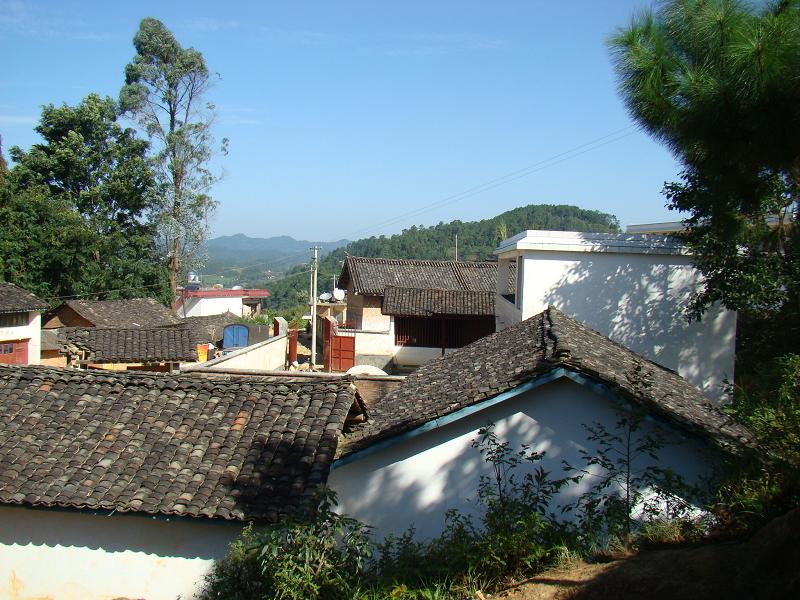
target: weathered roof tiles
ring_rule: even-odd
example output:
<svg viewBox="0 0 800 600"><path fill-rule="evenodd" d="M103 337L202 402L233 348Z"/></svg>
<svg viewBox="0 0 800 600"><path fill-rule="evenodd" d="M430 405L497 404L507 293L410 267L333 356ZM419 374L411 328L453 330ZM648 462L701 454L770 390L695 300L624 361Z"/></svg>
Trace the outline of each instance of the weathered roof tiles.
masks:
<svg viewBox="0 0 800 600"><path fill-rule="evenodd" d="M347 288L351 282L355 293L366 295L383 295L388 286L396 287L426 289L460 290L493 292L496 288L496 274L497 262L472 262L373 258L348 256L345 261L339 282L340 287Z"/></svg>
<svg viewBox="0 0 800 600"><path fill-rule="evenodd" d="M0 410L4 417L0 427L0 503L213 518L244 521L274 521L283 516L300 516L312 507L318 485L325 484L346 416L358 397L350 380L281 380L265 377L120 373L37 367L0 366Z"/></svg>
<svg viewBox="0 0 800 600"><path fill-rule="evenodd" d="M65 328L59 331L59 341L68 348L71 346L78 350L88 353L87 359L99 363L174 362L189 361L193 362L197 360L197 339L194 332L187 328L174 327L170 328L147 329Z"/></svg>
<svg viewBox="0 0 800 600"><path fill-rule="evenodd" d="M493 397L560 368L579 374L604 385L612 392L638 404L685 429L713 439L722 446L734 449L757 444L752 434L719 409L696 388L674 372L648 360L551 307L547 310L511 327L488 336L424 365L408 376L400 387L392 391L370 411L370 419L349 432L340 447L340 455L352 453L375 442L413 429L434 419ZM631 378L638 368L650 386L636 385Z"/></svg>
<svg viewBox="0 0 800 600"><path fill-rule="evenodd" d="M43 300L35 295L11 283L4 282L0 282L0 314L19 312L25 312L42 310L47 308L47 303Z"/></svg>
<svg viewBox="0 0 800 600"><path fill-rule="evenodd" d="M69 300L64 303L79 315L96 327L125 328L148 327L156 327L169 324L175 324L180 322L180 318L168 308L151 298L128 299L95 301L85 300Z"/></svg>

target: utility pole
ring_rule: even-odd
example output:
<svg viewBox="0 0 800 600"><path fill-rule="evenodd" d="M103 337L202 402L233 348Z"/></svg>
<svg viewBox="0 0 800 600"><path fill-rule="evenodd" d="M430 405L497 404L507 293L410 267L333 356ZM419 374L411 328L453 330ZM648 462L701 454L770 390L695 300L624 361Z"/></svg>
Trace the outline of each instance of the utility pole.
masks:
<svg viewBox="0 0 800 600"><path fill-rule="evenodd" d="M313 251L311 267L311 310L312 328L311 353L310 366L313 371L316 366L316 355L317 301L317 283L318 255L319 247L316 245L310 249Z"/></svg>
<svg viewBox="0 0 800 600"><path fill-rule="evenodd" d="M455 237L455 261L458 262L458 235L456 232Z"/></svg>

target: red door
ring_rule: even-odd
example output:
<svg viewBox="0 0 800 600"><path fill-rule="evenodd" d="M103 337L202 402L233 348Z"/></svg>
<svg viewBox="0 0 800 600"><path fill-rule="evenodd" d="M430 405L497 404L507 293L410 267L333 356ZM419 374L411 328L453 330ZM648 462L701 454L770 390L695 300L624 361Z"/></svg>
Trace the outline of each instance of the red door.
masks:
<svg viewBox="0 0 800 600"><path fill-rule="evenodd" d="M355 365L355 336L350 336L334 335L331 340L331 371L346 371Z"/></svg>
<svg viewBox="0 0 800 600"><path fill-rule="evenodd" d="M28 346L29 340L16 340L12 341L4 341L0 342L0 363L9 364L18 364L23 365L28 364Z"/></svg>

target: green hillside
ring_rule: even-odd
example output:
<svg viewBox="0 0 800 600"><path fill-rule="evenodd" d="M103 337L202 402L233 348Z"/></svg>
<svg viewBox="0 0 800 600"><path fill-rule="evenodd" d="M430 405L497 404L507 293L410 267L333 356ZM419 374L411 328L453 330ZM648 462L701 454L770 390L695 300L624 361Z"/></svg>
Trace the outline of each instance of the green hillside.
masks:
<svg viewBox="0 0 800 600"><path fill-rule="evenodd" d="M396 235L372 237L350 242L345 246L332 251L320 261L319 282L319 292L329 291L332 286L332 277L340 273L342 260L345 254L370 257L428 259L453 259L455 255L455 238L458 234L458 260L474 261L491 259L499 241L527 229L533 229L596 232L620 232L619 222L615 216L597 211L565 205L529 205L508 211L492 218L473 222L454 221L429 227L413 226ZM300 265L289 271L284 279L270 283L269 288L273 294L267 302L268 308L275 310L287 310L307 301L309 280L307 265Z"/></svg>

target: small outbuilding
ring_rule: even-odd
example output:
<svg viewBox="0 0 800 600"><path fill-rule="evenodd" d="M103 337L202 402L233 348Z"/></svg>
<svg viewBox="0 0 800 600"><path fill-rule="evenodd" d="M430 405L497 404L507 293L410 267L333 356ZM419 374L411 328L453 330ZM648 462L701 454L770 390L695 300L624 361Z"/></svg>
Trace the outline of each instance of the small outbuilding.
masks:
<svg viewBox="0 0 800 600"><path fill-rule="evenodd" d="M0 517L0 598L56 598L60 600L104 600L109 598L186 599L193 598L214 559L220 559L247 522L270 523L284 517L303 518L314 505L318 486L325 483L347 417L364 411L350 379L299 379L223 375L130 373L0 365Z"/></svg>

